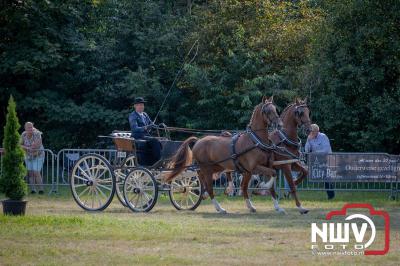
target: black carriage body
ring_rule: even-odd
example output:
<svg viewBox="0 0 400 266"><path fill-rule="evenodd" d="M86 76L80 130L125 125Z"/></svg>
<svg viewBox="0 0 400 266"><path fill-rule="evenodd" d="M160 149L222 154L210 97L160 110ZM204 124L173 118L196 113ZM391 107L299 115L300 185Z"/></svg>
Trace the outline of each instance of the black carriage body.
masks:
<svg viewBox="0 0 400 266"><path fill-rule="evenodd" d="M132 137L130 132L113 132L112 135L115 146L118 153L118 157L122 157L135 156L136 165L145 166L152 168L151 165L145 165L151 155L150 148L147 144L147 140L135 139ZM179 147L182 143L182 141L172 141L167 138L159 137L159 140L162 146L161 151L161 157L160 161L155 164L161 166L165 163L169 161L171 157L175 154Z"/></svg>

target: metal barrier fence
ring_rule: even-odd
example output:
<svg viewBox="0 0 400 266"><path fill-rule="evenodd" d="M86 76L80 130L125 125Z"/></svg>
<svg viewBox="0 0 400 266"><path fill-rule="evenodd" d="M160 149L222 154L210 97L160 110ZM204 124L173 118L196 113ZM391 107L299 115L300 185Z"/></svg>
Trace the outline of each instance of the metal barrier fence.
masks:
<svg viewBox="0 0 400 266"><path fill-rule="evenodd" d="M396 156L382 153L338 153L327 154L305 154L309 175L302 183L297 186L297 190L314 191L324 191L328 190L341 191L371 191L388 192L392 198L398 197L400 182L400 156ZM288 185L282 173L279 179L278 186L281 194L290 190ZM329 178L322 179L317 175L321 174L330 175ZM319 158L320 160L325 158L324 162L313 161ZM293 177L297 178L297 173L292 172Z"/></svg>
<svg viewBox="0 0 400 266"><path fill-rule="evenodd" d="M86 154L98 154L106 158L113 166L113 163L116 158L117 151L110 149L61 149L57 154L57 167L56 174L57 172L56 179L56 187L58 191L58 185L69 185L69 180L71 173L73 167L76 161L82 156Z"/></svg>
<svg viewBox="0 0 400 266"><path fill-rule="evenodd" d="M325 182L311 182L307 179L304 179L302 183L297 186L296 191L325 191L329 190L340 191L348 191L385 192L389 193L392 198L397 198L400 190L400 185L399 181L382 182L374 181L363 182L347 181L337 182L339 181ZM283 174L280 174L278 180L279 180L277 185L278 189L278 193L281 198L284 193L289 193L290 189Z"/></svg>
<svg viewBox="0 0 400 266"><path fill-rule="evenodd" d="M385 192L389 193L391 198L397 198L399 193L400 185L400 156L396 156L382 153L343 153L321 154L304 154L303 152L302 157L303 161L307 161L307 167L309 171L309 175L297 186L297 190L302 191L324 191L328 190L341 191L354 191ZM316 170L323 170L327 173L331 174L335 173L335 175L326 180L321 180L311 179L319 172L313 172L314 168L310 161L310 155L326 157L330 160ZM261 177L253 174L252 180L249 185L249 190L257 191L258 194L268 194L268 192L263 186L263 182L267 182ZM290 190L289 186L282 172L278 171L278 180L275 189L281 198L283 194L287 194ZM240 174L234 173L233 180L235 186L234 195L241 195L240 182L242 178ZM218 189L224 189L227 184L226 177L222 176L221 178L214 181L214 186ZM297 176L297 172L292 172L293 179L296 180ZM359 174L351 169L361 170ZM336 174L337 170L341 170L340 175Z"/></svg>
<svg viewBox="0 0 400 266"><path fill-rule="evenodd" d="M113 149L62 149L55 155L50 149L44 149L44 157L43 166L40 172L43 179L43 183L45 187L51 187L50 192L57 192L60 186L69 186L69 180L73 166L82 155L90 153L98 154L104 157L113 165L117 157L117 151ZM348 180L333 179L328 182L324 181L317 182L308 178L304 179L302 183L297 186L297 190L302 191L324 191L328 189L339 191L377 191L390 193L391 198L397 198L400 190L400 161L400 157L396 157L398 161L395 163L396 177L391 179L379 178L372 180L364 181L351 178ZM263 183L267 181L255 174L249 184L249 188L250 192L260 193L269 192L263 187ZM275 187L277 192L280 197L286 192L290 190L284 177L280 171ZM242 179L241 175L235 172L232 175L234 186L234 191L231 195L241 195L240 183ZM214 189L221 191L225 189L228 183L226 176L224 174L213 182ZM346 155L350 158L362 155L369 156L390 156L386 154L360 153L334 153L329 156L341 156ZM0 148L0 161L2 161L3 153ZM307 155L308 167L311 170L310 162ZM0 175L2 172L2 167L0 164ZM296 173L292 172L294 178L296 178Z"/></svg>
<svg viewBox="0 0 400 266"><path fill-rule="evenodd" d="M25 166L29 165L29 169L36 170L40 173L39 179L36 179L36 183L39 185L33 185L35 177L34 178L34 173L27 172L25 179L29 186L30 191L36 190L43 190L42 186L45 187L50 187L50 193L55 190L54 184L55 186L55 176L56 156L51 150L47 149L37 150L38 154L39 153L43 152L43 154L38 156L27 158L26 156L24 162ZM2 163L4 154L4 150L0 148L0 176L2 173Z"/></svg>

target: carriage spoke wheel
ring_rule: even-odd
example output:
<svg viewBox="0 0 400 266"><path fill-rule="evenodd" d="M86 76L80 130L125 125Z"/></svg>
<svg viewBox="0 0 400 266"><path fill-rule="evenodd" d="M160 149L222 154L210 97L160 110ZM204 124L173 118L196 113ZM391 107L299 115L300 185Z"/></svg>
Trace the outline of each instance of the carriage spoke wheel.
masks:
<svg viewBox="0 0 400 266"><path fill-rule="evenodd" d="M121 165L122 167L114 170L114 174L116 179L116 194L119 200L123 206L127 207L123 194L123 189L124 183L126 176L133 167L135 167L135 157L136 156L132 155L125 158Z"/></svg>
<svg viewBox="0 0 400 266"><path fill-rule="evenodd" d="M172 204L177 210L194 210L198 207L201 202L202 198L202 188L199 177L195 171L187 170L182 173L175 178L172 182L170 186L169 196Z"/></svg>
<svg viewBox="0 0 400 266"><path fill-rule="evenodd" d="M132 169L126 177L124 182L123 191L125 201L127 205L132 211L137 212L147 212L151 210L154 206L157 200L158 194L158 188L156 180L150 171L146 169L141 167L137 167Z"/></svg>
<svg viewBox="0 0 400 266"><path fill-rule="evenodd" d="M100 211L105 209L112 201L115 191L115 178L111 166L105 158L96 154L88 154L81 157L75 164L72 170L70 180L70 186L73 197L79 206L85 210L92 211Z"/></svg>

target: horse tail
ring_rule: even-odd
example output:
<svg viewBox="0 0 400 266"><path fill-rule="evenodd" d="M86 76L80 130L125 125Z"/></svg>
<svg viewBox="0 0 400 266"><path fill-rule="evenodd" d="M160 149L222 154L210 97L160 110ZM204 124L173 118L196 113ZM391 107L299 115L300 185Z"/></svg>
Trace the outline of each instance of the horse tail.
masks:
<svg viewBox="0 0 400 266"><path fill-rule="evenodd" d="M175 177L183 171L186 167L192 163L192 155L193 157L192 151L190 147L191 144L196 142L199 138L192 136L194 137L190 137L183 142L179 148L176 153L172 158L170 162L169 167L173 169L172 170L166 177L164 181L169 182Z"/></svg>

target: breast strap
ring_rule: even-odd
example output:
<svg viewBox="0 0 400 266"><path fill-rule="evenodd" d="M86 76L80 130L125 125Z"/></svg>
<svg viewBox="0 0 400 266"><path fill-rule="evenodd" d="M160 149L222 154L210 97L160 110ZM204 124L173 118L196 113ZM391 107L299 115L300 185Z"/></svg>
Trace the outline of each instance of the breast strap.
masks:
<svg viewBox="0 0 400 266"><path fill-rule="evenodd" d="M298 150L301 146L301 141L302 140L298 139L300 141L296 142L294 141L289 138L286 133L282 130L278 130L279 136L281 139L281 141L276 145L279 145L283 143L285 143L292 146L296 147Z"/></svg>
<svg viewBox="0 0 400 266"><path fill-rule="evenodd" d="M246 132L249 133L251 140L255 143L255 147L259 148L264 151L266 152L270 152L276 149L276 147L272 142L272 145L265 144L257 135L254 131L249 128L248 128Z"/></svg>

